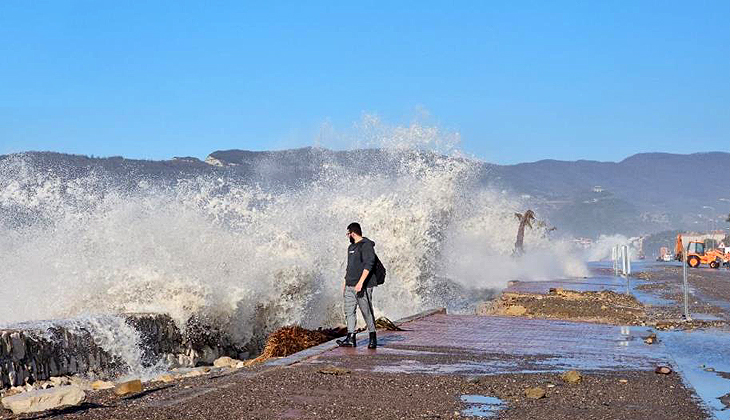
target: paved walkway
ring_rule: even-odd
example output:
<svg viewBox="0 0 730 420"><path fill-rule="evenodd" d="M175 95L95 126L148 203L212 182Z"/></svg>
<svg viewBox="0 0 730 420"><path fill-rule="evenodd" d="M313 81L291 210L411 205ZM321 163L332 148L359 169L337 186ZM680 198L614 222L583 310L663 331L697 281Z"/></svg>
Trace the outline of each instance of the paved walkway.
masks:
<svg viewBox="0 0 730 420"><path fill-rule="evenodd" d="M613 326L576 322L515 318L436 314L401 325L405 331L387 331L379 334L380 347L374 351L366 348L367 339L360 340L357 348L336 348L308 359L303 363L316 364L322 363L346 365L352 368L379 372L481 374L552 372L572 369L589 370L652 370L659 364L672 364L662 345L646 345L640 336L649 334L647 328Z"/></svg>

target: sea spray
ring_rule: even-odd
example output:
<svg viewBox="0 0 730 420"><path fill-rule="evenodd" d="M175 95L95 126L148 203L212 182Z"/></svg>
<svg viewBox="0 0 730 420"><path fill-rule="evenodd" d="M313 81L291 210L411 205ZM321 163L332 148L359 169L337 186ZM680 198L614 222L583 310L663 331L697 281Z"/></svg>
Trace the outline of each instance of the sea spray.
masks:
<svg viewBox="0 0 730 420"><path fill-rule="evenodd" d="M522 210L518 201L482 185L478 171L484 167L462 157L400 147L379 152L386 157L369 172L357 172L337 161L320 163L316 178L292 187L260 186L233 172L170 179L118 175L100 170L74 172L73 168L47 168L20 154L0 162L0 275L2 323L61 318L97 318L125 312L168 313L183 330L192 316L219 327L233 340L242 344L261 339L266 333L282 325L297 324L310 329L342 323L341 290L345 267L345 225L358 220L388 269L388 281L375 292L375 313L395 319L436 305L467 312L478 300L503 287L508 280L583 275L586 269L559 241L551 241L542 229L527 230L525 241L527 254L518 260L511 257L517 225L513 212ZM137 363L126 337L114 338L114 327L100 333L98 324L94 329L113 354L122 354L127 363Z"/></svg>

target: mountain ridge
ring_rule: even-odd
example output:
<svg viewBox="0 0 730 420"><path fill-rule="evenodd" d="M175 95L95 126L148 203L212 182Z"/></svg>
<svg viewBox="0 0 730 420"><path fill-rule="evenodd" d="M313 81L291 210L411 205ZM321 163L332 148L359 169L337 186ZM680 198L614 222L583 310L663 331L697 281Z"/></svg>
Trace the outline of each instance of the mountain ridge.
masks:
<svg viewBox="0 0 730 420"><path fill-rule="evenodd" d="M646 152L629 156L617 162L586 160L569 161L549 159L508 165L495 164L478 161L481 182L522 198L524 206L534 208L545 215L565 233L580 236L595 236L601 233L615 233L632 234L672 229L700 229L713 224L710 220L730 209L730 189L725 181L730 174L730 152L700 152L688 154L675 154L663 152ZM177 157L167 160L126 159L120 156L101 158L53 152L26 152L0 156L0 161L15 156L27 156L38 164L68 172L68 176L77 176L97 169L122 174L131 178L149 176L167 180L209 174L233 174L263 185L292 185L307 182L315 178L323 164L335 163L360 172L386 171L399 163L392 155L380 149L334 150L310 147L272 151L251 151L239 149L219 150L210 153L204 161L193 157Z"/></svg>

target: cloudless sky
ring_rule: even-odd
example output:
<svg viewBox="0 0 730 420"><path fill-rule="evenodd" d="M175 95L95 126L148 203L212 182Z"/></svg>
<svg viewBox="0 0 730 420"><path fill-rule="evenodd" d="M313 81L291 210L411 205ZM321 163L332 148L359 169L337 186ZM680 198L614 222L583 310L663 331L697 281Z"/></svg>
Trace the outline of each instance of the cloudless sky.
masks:
<svg viewBox="0 0 730 420"><path fill-rule="evenodd" d="M381 2L352 2L82 1L0 0L0 154L30 150L157 159L184 156L204 157L216 149L268 150L313 145L324 123L346 132L368 112L391 124L409 124L424 108L430 115L426 122L460 134L462 150L492 163L510 163L548 158L618 160L637 152L658 151L681 153L716 150L730 151L730 1L687 1ZM326 143L327 147L342 148L349 144Z"/></svg>

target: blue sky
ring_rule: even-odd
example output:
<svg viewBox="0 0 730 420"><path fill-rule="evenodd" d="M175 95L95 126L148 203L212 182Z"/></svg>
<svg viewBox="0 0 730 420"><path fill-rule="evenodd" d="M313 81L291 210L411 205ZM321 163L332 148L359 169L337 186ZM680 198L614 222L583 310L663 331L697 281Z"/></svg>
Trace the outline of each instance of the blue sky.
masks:
<svg viewBox="0 0 730 420"><path fill-rule="evenodd" d="M493 163L510 163L548 158L618 160L637 152L660 151L679 153L730 149L730 1L482 2L370 2L352 5L341 2L159 2L3 0L0 9L0 154L29 150L51 150L72 153L157 159L191 155L204 158L210 151L233 148L263 150L313 145L324 123L346 132L368 112L391 124L408 124L425 108L430 114L426 122L461 134L463 151ZM349 147L336 141L325 145L336 148Z"/></svg>

